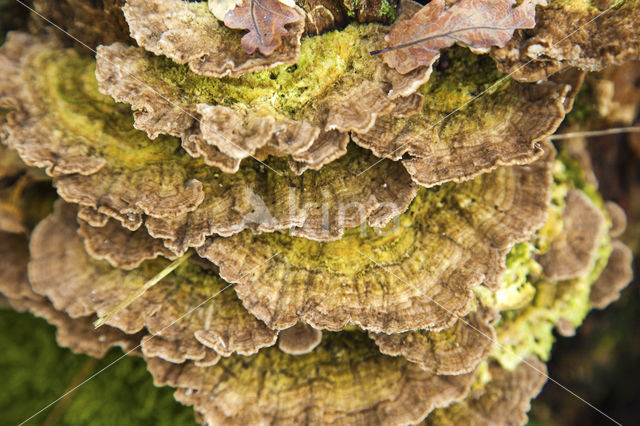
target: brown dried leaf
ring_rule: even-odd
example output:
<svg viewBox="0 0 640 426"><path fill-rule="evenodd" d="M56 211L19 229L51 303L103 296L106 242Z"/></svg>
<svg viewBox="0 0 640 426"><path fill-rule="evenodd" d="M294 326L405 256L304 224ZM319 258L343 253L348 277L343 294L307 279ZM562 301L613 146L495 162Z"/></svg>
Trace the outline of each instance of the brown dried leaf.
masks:
<svg viewBox="0 0 640 426"><path fill-rule="evenodd" d="M383 53L385 62L391 67L404 74L421 67L430 68L439 56L439 51L456 43L468 46L476 53L485 52L492 46L504 46L511 38L517 28L531 28L535 26L535 8L537 4L546 5L546 0L524 0L518 6L516 0L461 0L449 6L445 0L433 0L421 9L410 19L395 24L392 30L385 38L389 47L371 54Z"/></svg>
<svg viewBox="0 0 640 426"><path fill-rule="evenodd" d="M290 33L286 26L302 21L304 23L305 13L298 7L290 7L277 0L244 0L242 5L231 10L224 16L224 22L227 27L235 29L248 29L248 33L242 37L241 45L248 54L253 54L257 49L265 56L272 54L282 43L282 38Z"/></svg>

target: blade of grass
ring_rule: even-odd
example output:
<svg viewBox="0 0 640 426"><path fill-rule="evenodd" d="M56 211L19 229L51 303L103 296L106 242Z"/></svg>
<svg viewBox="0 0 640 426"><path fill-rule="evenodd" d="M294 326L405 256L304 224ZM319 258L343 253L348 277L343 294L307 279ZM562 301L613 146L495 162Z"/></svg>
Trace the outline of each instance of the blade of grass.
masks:
<svg viewBox="0 0 640 426"><path fill-rule="evenodd" d="M105 324L113 316L124 309L145 293L149 289L159 282L191 257L192 252L189 252L174 261L159 273L134 292L106 314L94 322L94 326L96 329Z"/></svg>

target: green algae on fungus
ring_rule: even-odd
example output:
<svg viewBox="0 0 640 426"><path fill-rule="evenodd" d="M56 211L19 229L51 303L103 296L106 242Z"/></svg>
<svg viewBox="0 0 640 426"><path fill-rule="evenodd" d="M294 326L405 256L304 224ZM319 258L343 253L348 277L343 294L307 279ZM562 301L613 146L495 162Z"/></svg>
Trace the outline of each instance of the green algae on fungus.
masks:
<svg viewBox="0 0 640 426"><path fill-rule="evenodd" d="M536 27L531 30L518 30L506 46L492 50L491 54L502 71L510 74L515 80L533 82L543 80L564 69L574 67L590 71L598 71L610 65L617 65L630 60L640 59L640 32L637 22L640 12L640 2L633 0L611 2L605 13L593 5L591 1L550 1L547 7L539 8L536 18Z"/></svg>
<svg viewBox="0 0 640 426"><path fill-rule="evenodd" d="M207 347L226 357L233 352L245 354L255 353L259 348L275 344L277 333L267 328L263 323L247 313L233 291L221 292L227 285L214 271L187 262L131 304L108 320L106 324L130 334L138 332L144 328L155 337L142 341L142 352L150 356L160 356L173 362L182 362L187 359L202 360L207 356ZM96 314L101 317L165 268L169 262L157 260L145 262L133 271L127 272L112 267L108 263L91 258L85 251L81 239L76 233L75 207L59 202L53 215L41 222L34 232L30 243L29 280L35 292L48 297L57 309L65 312L73 318ZM208 305L190 312L206 300Z"/></svg>
<svg viewBox="0 0 640 426"><path fill-rule="evenodd" d="M503 291L513 294L511 301L520 300L526 294L525 299L532 299L525 306L520 303L511 303L506 305L501 318L496 325L499 344L495 346L491 356L496 359L507 369L513 369L522 358L534 354L544 360L548 359L554 339L553 330L560 321L577 328L591 309L590 296L590 289L605 267L612 249L609 236L601 235L597 251L591 261L588 272L575 279L554 282L544 278L541 266L530 257L529 251L545 254L553 241L562 231L562 215L552 213L545 225L535 236L526 252L520 254L526 256L518 264L527 266L518 268L517 280L509 282L503 278L502 288L497 294ZM571 190L581 190L605 214L603 201L593 186L585 182L582 172L574 161L562 154L553 167L555 181L551 204L551 211L563 211L565 207L565 198ZM522 279L522 275L526 275L526 283ZM535 294L530 295L532 286Z"/></svg>
<svg viewBox="0 0 640 426"><path fill-rule="evenodd" d="M480 284L495 289L504 268L504 257L513 244L526 240L544 223L551 190L551 166L554 149L547 145L547 155L531 165L501 168L462 184L447 184L431 189L422 189L410 207L382 235L369 228L366 233L356 230L347 231L340 241L320 243L276 233L259 235L245 232L226 238L210 238L197 252L219 265L221 277L236 284L235 289L247 310L275 329L288 328L301 319L314 327L341 330L350 322L375 332L395 333L416 329L439 330L448 327L471 309L472 288ZM276 255L277 262L266 261ZM270 286L260 285L267 280Z"/></svg>
<svg viewBox="0 0 640 426"><path fill-rule="evenodd" d="M401 161L418 184L430 187L451 180L458 182L472 178L502 165L524 164L532 162L541 154L540 142L555 131L567 112L574 92L582 82L581 73L566 73L555 80L536 85L519 83L503 76L488 56L475 55L465 49L456 48L446 51L448 69L434 72L429 81L417 91L425 97L424 105L419 113L399 118L396 110L381 116L368 132L353 134L353 139L358 145L372 150L377 156Z"/></svg>
<svg viewBox="0 0 640 426"><path fill-rule="evenodd" d="M486 359L496 338L493 322L498 318L495 311L478 306L474 312L458 320L454 326L439 332L433 332L425 330L412 331L397 334L369 333L382 353L396 356L401 355L409 361L418 364L421 369L438 374L453 375L468 373L475 370L481 362Z"/></svg>
<svg viewBox="0 0 640 426"><path fill-rule="evenodd" d="M250 227L259 232L292 229L296 235L323 240L339 238L345 227L355 227L368 220L372 225L379 226L406 209L417 189L402 166L391 161L379 163L374 156L359 149L350 149L347 155L318 172L309 171L299 176L286 169L286 159L276 158L268 160L268 166L282 172L276 173L253 161L247 161L236 174L224 174L181 151L175 138L160 136L154 142L132 127L132 119L127 107L116 103L97 91L93 61L23 34L12 34L0 54L1 67L7 72L8 84L0 87L0 100L13 108L6 125L8 146L15 148L26 163L42 167L55 176L54 183L63 198L116 218L132 229L141 225L143 217L152 236L167 239L167 245L181 255L188 247L202 244L206 236L214 234L229 235ZM356 173L376 163L376 177Z"/></svg>
<svg viewBox="0 0 640 426"><path fill-rule="evenodd" d="M341 79L360 72L371 74L375 60L371 59L364 41L359 40L364 36L370 36L371 31L368 26L352 24L340 31L332 31L317 37L305 38L302 44L300 58L292 65L282 65L270 70L255 72L236 77L209 78L194 73L185 66L176 64L167 58L157 57L148 57L147 70L144 75L152 82L162 82L175 89L181 96L192 104L204 103L227 106L260 104L267 103L273 106L275 110L290 118L300 119L305 117L303 109L311 105Z"/></svg>
<svg viewBox="0 0 640 426"><path fill-rule="evenodd" d="M530 402L541 390L547 378L547 370L545 364L535 357L527 357L512 371L503 369L497 362L490 362L487 371L488 378L486 382L474 386L465 399L442 408L437 409L427 417L425 424L431 426L458 425L479 425L512 424L527 424L527 413L530 408Z"/></svg>
<svg viewBox="0 0 640 426"><path fill-rule="evenodd" d="M601 246L596 256L596 260L593 267L587 276L565 281L553 282L542 280L535 281L536 293L530 305L522 309L503 313L502 321L495 325L499 344L494 349L491 356L499 361L506 369L512 369L517 365L521 358L530 354L535 354L545 361L549 357L554 340L553 330L560 320L569 322L574 328L579 326L591 309L589 297L591 287L605 267L611 251L610 242Z"/></svg>
<svg viewBox="0 0 640 426"><path fill-rule="evenodd" d="M147 132L152 138L163 132L182 138L184 148L196 156L206 149L217 149L230 158L238 160L250 156L262 157L267 154L290 157L293 169L300 173L307 169L317 169L345 154L349 131L366 131L374 124L376 117L392 108L392 99L412 94L429 75L430 69L420 69L406 75L401 75L385 66L379 58L371 57L368 53L384 35L385 27L376 24L364 25L352 24L343 30L305 39L301 58L296 64L234 78L205 78L167 60L149 55L141 49L118 44L101 47L98 51L97 75L101 91L119 101L131 104L136 120L136 127ZM205 157L206 164L217 165L218 158L209 159ZM224 171L234 172L237 168ZM408 10L417 6L409 5Z"/></svg>
<svg viewBox="0 0 640 426"><path fill-rule="evenodd" d="M209 424L308 423L415 423L420 421L433 409L461 399L466 395L475 375L441 376L426 372L400 357L391 357L380 354L374 344L361 332L324 333L322 343L311 352L303 355L287 355L275 347L264 349L250 358L230 357L211 367L199 368L190 363L179 365L148 358L148 365L157 385L177 386L176 399L195 408Z"/></svg>

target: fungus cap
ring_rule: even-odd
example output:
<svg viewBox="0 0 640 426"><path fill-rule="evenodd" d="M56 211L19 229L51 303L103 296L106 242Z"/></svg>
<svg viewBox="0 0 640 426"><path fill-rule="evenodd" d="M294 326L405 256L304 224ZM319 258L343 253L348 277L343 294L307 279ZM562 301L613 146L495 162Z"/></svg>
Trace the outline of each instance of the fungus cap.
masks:
<svg viewBox="0 0 640 426"><path fill-rule="evenodd" d="M288 424L305 422L316 423L418 423L433 409L464 398L475 375L440 376L420 370L417 366L399 358L381 355L363 333L344 332L335 335L326 333L321 344L305 355L289 355L275 347L267 348L248 358L232 357L220 360L217 365L200 369L189 363L178 365L155 359L148 359L148 366L157 386L166 385L179 388L174 396L184 404L193 405L207 423L247 424L268 423Z"/></svg>
<svg viewBox="0 0 640 426"><path fill-rule="evenodd" d="M505 47L492 49L491 54L502 71L521 81L534 82L545 79L557 72L570 67L576 67L590 71L598 71L610 65L617 65L627 61L640 59L640 33L636 22L640 14L640 8L636 0L622 2L620 6L600 10L589 2L570 2L554 1L544 8L539 8L536 18L536 27L531 30L518 30Z"/></svg>
<svg viewBox="0 0 640 426"><path fill-rule="evenodd" d="M181 362L187 359L202 360L207 354L206 346L225 356L235 352L251 355L261 347L275 344L277 334L246 312L228 284L219 278L214 271L190 264L184 264L129 305L109 319L106 324L120 329L129 334L136 333L144 328L157 337L147 343L143 340L142 349L150 351L150 356L160 356L174 362ZM114 268L105 262L93 259L85 252L81 239L76 233L75 208L59 202L53 215L42 221L34 231L30 244L29 279L35 292L47 296L58 310L63 311L73 318L95 314L103 316L141 286L154 277L169 264L165 261L148 261L133 271L127 272Z"/></svg>
<svg viewBox="0 0 640 426"><path fill-rule="evenodd" d="M279 234L256 235L246 231L228 238L211 238L198 250L199 254L219 266L222 278L236 284L235 289L247 309L274 329L286 329L301 320L315 327L341 331L350 322L375 332L395 333L424 328L439 330L453 325L457 318L469 312L473 287L481 284L495 289L504 270L505 255L514 243L525 240L544 223L551 194L551 167L554 149L547 145L545 156L531 165L501 168L462 184L448 184L422 191L407 211L381 232L372 230L349 230L340 241L319 243ZM266 280L270 286L259 285Z"/></svg>

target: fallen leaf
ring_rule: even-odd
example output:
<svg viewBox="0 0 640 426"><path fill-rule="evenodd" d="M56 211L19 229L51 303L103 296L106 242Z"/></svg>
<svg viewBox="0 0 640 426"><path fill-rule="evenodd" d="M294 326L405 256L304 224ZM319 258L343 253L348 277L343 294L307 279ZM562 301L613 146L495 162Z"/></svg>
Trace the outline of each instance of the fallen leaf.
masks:
<svg viewBox="0 0 640 426"><path fill-rule="evenodd" d="M385 63L399 72L405 74L422 66L431 66L439 56L439 51L456 43L467 46L475 53L484 53L492 46L503 47L513 36L514 30L522 28L531 28L535 26L535 5L547 5L546 0L524 0L516 7L516 0L462 0L448 7L445 0L433 0L409 19L398 22L385 38L388 47L371 53L371 55L383 54Z"/></svg>
<svg viewBox="0 0 640 426"><path fill-rule="evenodd" d="M243 36L241 42L242 46L247 53L252 54L258 49L262 55L269 55L282 44L282 37L290 33L284 26L304 19L304 14L301 8L288 6L277 0L244 0L241 6L230 10L224 17L224 23L227 27L235 29L246 29L250 32Z"/></svg>

